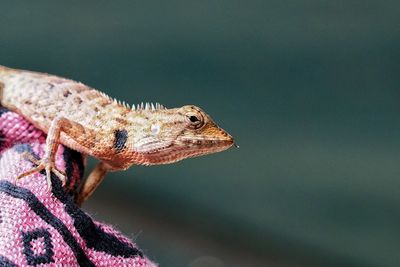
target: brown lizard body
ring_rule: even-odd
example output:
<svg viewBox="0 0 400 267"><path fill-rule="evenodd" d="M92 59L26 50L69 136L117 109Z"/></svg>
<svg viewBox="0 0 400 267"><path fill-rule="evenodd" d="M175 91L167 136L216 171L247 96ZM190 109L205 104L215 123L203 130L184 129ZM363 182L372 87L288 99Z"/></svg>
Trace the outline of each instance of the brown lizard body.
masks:
<svg viewBox="0 0 400 267"><path fill-rule="evenodd" d="M89 175L81 189L77 199L79 204L88 198L109 170L124 170L133 165L151 165L172 163L187 158L222 151L234 145L233 139L230 135L219 127L215 123L206 113L196 106L189 105L179 108L167 109L158 104L142 104L131 108L127 105L113 99L101 92L75 81L47 74L13 69L0 66L0 104L20 114L48 135L46 142L46 153L37 167L20 175L19 178L45 169L50 187L50 172L53 171L64 183L65 178L64 174L55 168L54 158L59 143L85 154L96 158L101 161Z"/></svg>

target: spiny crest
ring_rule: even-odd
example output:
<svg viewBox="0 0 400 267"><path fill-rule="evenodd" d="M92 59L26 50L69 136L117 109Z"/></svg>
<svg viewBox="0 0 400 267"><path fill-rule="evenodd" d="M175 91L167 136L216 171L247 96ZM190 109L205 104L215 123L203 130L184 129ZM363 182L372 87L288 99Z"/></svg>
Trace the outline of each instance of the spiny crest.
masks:
<svg viewBox="0 0 400 267"><path fill-rule="evenodd" d="M167 108L158 103L154 103L156 104L146 102L146 103L141 102L141 103L136 105L132 105L132 110L148 110L148 111L163 110Z"/></svg>
<svg viewBox="0 0 400 267"><path fill-rule="evenodd" d="M126 108L131 109L130 105L124 101L121 101L114 98L115 99L113 99L109 97L111 100L119 105L121 105L125 107Z"/></svg>
<svg viewBox="0 0 400 267"><path fill-rule="evenodd" d="M153 111L159 110L163 110L167 109L167 108L159 103L155 103L155 104L147 102L146 103L142 102L141 103L136 105L136 107L133 103L131 107L129 104L124 101L117 100L116 98L113 98L104 93L99 91L100 95L108 99L113 102L123 106L126 108L133 110L138 110L138 111L142 110Z"/></svg>
<svg viewBox="0 0 400 267"><path fill-rule="evenodd" d="M115 99L114 99L105 93L101 91L97 91L101 96L115 102L117 100Z"/></svg>
<svg viewBox="0 0 400 267"><path fill-rule="evenodd" d="M131 107L128 103L127 103L124 101L120 102L122 101L116 99L112 99L112 101L113 101L119 105L121 105L128 109L140 111L140 110L153 111L159 110L163 110L168 109L162 105L158 103L152 104L154 103L147 103L149 102L137 104L136 107L133 103Z"/></svg>
<svg viewBox="0 0 400 267"><path fill-rule="evenodd" d="M100 91L97 92L103 97L113 102L119 104L117 105L121 105L129 109L130 109L130 105L124 101L121 102L121 101L111 97L105 93Z"/></svg>

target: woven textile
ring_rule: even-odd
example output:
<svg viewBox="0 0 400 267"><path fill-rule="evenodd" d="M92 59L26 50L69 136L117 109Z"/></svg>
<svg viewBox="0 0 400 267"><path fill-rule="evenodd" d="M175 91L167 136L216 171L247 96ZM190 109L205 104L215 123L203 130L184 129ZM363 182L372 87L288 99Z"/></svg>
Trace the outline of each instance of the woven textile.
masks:
<svg viewBox="0 0 400 267"><path fill-rule="evenodd" d="M147 259L132 241L122 235L109 226L95 221L73 203L73 197L80 180L83 176L84 160L80 154L65 147L59 146L56 158L56 166L67 174L67 183L64 189L56 175L52 176L52 190L48 189L46 178L43 172L28 176L18 181L14 180L16 176L36 166L23 155L27 153L38 159L43 156L46 136L40 131L17 114L0 107L0 266L142 266L157 266Z"/></svg>

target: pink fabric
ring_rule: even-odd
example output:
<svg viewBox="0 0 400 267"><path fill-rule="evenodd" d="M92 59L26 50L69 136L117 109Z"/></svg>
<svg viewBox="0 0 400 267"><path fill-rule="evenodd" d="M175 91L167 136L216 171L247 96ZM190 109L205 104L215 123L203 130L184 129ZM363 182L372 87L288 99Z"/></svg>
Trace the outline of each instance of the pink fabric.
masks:
<svg viewBox="0 0 400 267"><path fill-rule="evenodd" d="M58 149L56 166L67 174L67 185L62 189L61 183L55 175L52 176L53 187L51 192L48 188L46 178L43 173L37 173L16 181L15 177L25 171L36 166L22 155L29 153L38 158L43 156L45 145L45 135L17 114L0 107L0 266L130 266L155 266L136 246L133 242L116 231L112 227L95 221L78 207L74 204L73 199L78 183L82 177L84 160L80 154L62 146Z"/></svg>

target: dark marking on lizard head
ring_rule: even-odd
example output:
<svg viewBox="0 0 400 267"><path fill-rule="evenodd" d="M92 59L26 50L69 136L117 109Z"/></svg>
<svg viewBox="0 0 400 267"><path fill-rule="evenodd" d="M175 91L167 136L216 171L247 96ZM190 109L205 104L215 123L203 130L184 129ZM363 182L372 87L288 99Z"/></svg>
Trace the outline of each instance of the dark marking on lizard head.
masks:
<svg viewBox="0 0 400 267"><path fill-rule="evenodd" d="M114 141L114 147L118 153L119 152L120 152L126 148L126 142L128 137L128 133L127 130L123 129L119 129L114 131L115 140Z"/></svg>
<svg viewBox="0 0 400 267"><path fill-rule="evenodd" d="M102 108L107 107L110 103L107 101L102 101L100 104L100 105Z"/></svg>
<svg viewBox="0 0 400 267"><path fill-rule="evenodd" d="M127 120L123 118L117 118L119 117L115 118L115 119L119 124L126 125L127 124Z"/></svg>
<svg viewBox="0 0 400 267"><path fill-rule="evenodd" d="M52 83L48 82L49 88L47 89L51 89L50 90L54 88L56 86Z"/></svg>
<svg viewBox="0 0 400 267"><path fill-rule="evenodd" d="M75 97L74 99L76 103L80 105L83 101L80 97Z"/></svg>
<svg viewBox="0 0 400 267"><path fill-rule="evenodd" d="M65 90L63 93L64 98L65 97L68 97L71 93L69 90Z"/></svg>

